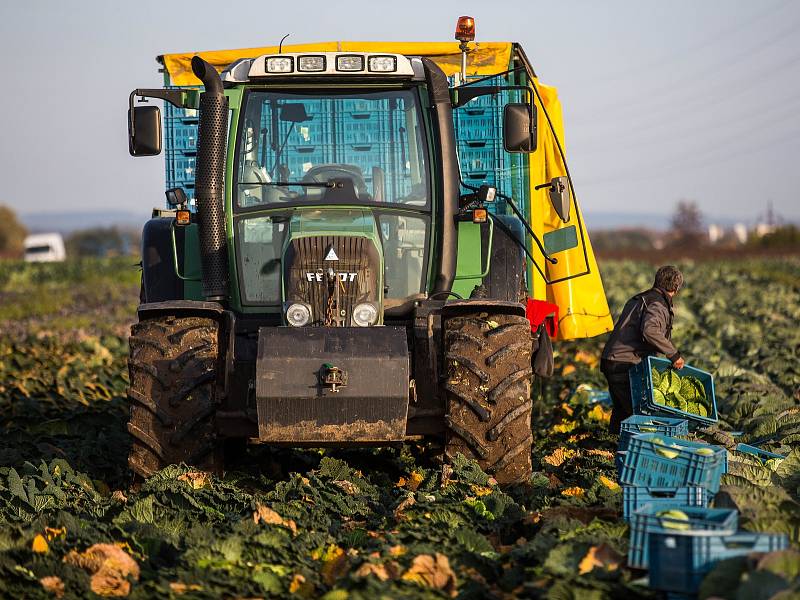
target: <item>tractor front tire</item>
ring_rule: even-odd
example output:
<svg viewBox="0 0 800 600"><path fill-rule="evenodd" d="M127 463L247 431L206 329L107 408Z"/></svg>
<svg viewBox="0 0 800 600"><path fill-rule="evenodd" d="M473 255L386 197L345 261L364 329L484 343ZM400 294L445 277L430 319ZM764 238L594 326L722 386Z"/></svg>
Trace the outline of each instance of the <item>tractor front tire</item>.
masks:
<svg viewBox="0 0 800 600"><path fill-rule="evenodd" d="M447 427L445 453L451 459L458 453L475 460L501 484L524 483L531 477L531 448L533 440L531 422L533 372L531 366L532 338L529 321L523 316L477 312L450 318L445 321L445 358L446 362L444 387L447 399Z"/></svg>
<svg viewBox="0 0 800 600"><path fill-rule="evenodd" d="M167 465L182 462L206 471L220 472L222 466L215 433L215 425L218 342L218 325L214 320L206 318L165 316L145 320L133 325L129 342L129 368L130 386L128 390L130 413L128 428L132 441L128 462L135 474L146 478Z"/></svg>

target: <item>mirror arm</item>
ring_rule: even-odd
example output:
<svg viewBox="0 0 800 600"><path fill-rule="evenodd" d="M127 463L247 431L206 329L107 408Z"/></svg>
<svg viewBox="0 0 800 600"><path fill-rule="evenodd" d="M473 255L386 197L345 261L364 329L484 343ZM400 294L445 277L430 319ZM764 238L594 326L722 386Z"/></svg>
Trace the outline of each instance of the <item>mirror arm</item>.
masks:
<svg viewBox="0 0 800 600"><path fill-rule="evenodd" d="M526 229L537 245L545 259L552 264L557 264L558 260L554 257L551 257L546 251L543 245L530 226L524 216L510 197L504 195L498 192L497 195L505 200L511 207L516 216L521 220Z"/></svg>
<svg viewBox="0 0 800 600"><path fill-rule="evenodd" d="M532 229L522 213L518 208L512 198L498 191L497 190L496 196L505 200L509 205L517 217L523 224L528 233L533 239L540 250L545 259L552 264L557 264L558 260L547 253L543 245ZM466 188L476 192L479 189L462 181L461 185Z"/></svg>
<svg viewBox="0 0 800 600"><path fill-rule="evenodd" d="M531 97L530 88L526 86L514 85L500 86L494 85L492 86L486 86L472 87L468 89L462 89L464 86L457 87L450 90L451 94L451 101L453 108L458 108L463 106L472 100L480 96L496 94L505 90L518 90L525 91L527 96L528 104L531 104Z"/></svg>
<svg viewBox="0 0 800 600"><path fill-rule="evenodd" d="M504 222L491 213L487 213L492 222L502 230L519 246L530 260L543 279L547 282L549 282L545 274L525 244L521 242Z"/></svg>
<svg viewBox="0 0 800 600"><path fill-rule="evenodd" d="M459 89L466 87L475 85L479 84L484 81L505 75L521 71L527 71L526 67L524 65L482 77L478 79L467 82L460 85Z"/></svg>
<svg viewBox="0 0 800 600"><path fill-rule="evenodd" d="M178 108L195 108L197 106L189 105L187 90L165 89L136 89L131 93L130 100L130 107L133 108L134 103L136 95L144 101L148 98L154 98L163 100Z"/></svg>
<svg viewBox="0 0 800 600"><path fill-rule="evenodd" d="M129 134L131 137L135 137L135 124L134 109L136 93L137 90L134 90L129 97L129 109L128 113L129 117Z"/></svg>

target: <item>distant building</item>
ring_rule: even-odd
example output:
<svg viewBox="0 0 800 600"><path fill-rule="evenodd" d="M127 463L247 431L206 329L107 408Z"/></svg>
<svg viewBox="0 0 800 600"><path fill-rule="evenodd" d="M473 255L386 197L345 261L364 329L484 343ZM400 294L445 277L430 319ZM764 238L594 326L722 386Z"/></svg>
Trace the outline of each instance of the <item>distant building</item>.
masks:
<svg viewBox="0 0 800 600"><path fill-rule="evenodd" d="M749 232L747 226L743 223L737 223L730 227L714 224L708 225L708 239L711 244L718 245L731 246L742 245L746 243L749 236Z"/></svg>
<svg viewBox="0 0 800 600"><path fill-rule="evenodd" d="M57 262L64 261L66 257L64 242L60 233L41 233L27 236L24 241L24 260L28 262Z"/></svg>
<svg viewBox="0 0 800 600"><path fill-rule="evenodd" d="M748 239L748 230L745 224L741 223L738 223L733 226L733 233L737 240L741 244L745 244Z"/></svg>
<svg viewBox="0 0 800 600"><path fill-rule="evenodd" d="M713 244L718 242L723 238L725 233L724 229L720 226L715 224L710 224L708 227L708 234L709 242Z"/></svg>

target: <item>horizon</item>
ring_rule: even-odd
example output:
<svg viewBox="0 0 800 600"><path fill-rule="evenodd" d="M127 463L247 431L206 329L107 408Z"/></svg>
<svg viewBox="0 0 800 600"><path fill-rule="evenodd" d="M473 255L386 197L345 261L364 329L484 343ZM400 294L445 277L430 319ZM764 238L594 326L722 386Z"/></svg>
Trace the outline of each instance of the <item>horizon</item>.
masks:
<svg viewBox="0 0 800 600"><path fill-rule="evenodd" d="M31 234L52 232L67 235L79 231L97 228L116 228L127 231L140 228L147 216L134 211L114 210L115 211L20 212L17 216ZM672 213L628 213L593 211L583 211L584 220L590 233L596 231L626 231L633 230L648 231L658 235L669 230ZM766 222L762 219L746 220L716 216L702 215L703 227L718 226L728 230L736 225L743 224L750 230ZM800 226L800 222L781 220L774 224L778 226L787 225ZM654 221L664 224L661 226L653 226Z"/></svg>

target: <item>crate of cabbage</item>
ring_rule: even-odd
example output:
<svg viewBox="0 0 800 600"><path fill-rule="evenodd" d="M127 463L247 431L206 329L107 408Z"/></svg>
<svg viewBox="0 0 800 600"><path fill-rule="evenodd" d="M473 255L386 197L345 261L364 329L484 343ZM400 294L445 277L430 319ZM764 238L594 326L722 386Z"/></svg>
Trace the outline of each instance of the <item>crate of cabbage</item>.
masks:
<svg viewBox="0 0 800 600"><path fill-rule="evenodd" d="M634 512L647 505L657 508L676 506L685 506L707 508L714 495L708 490L700 486L664 487L623 486L623 519L629 521Z"/></svg>
<svg viewBox="0 0 800 600"><path fill-rule="evenodd" d="M669 487L702 486L714 494L719 490L720 479L725 469L726 459L726 451L724 447L649 433L635 435L630 441L619 480L622 485L657 487Z"/></svg>
<svg viewBox="0 0 800 600"><path fill-rule="evenodd" d="M731 535L726 532L658 529L650 532L648 543L648 551L650 568L649 583L652 589L680 594L696 595L702 581L716 563L731 558L756 553L768 553L786 549L790 543L787 534L738 532ZM793 595L775 594L775 590L771 588L780 577L774 575L770 578L751 581L747 595L741 592L746 586L741 587L737 598L797 598Z"/></svg>
<svg viewBox="0 0 800 600"><path fill-rule="evenodd" d="M641 433L658 433L672 437L683 436L688 435L688 423L686 419L673 418L667 417L655 417L647 415L634 415L622 421L620 431L618 448L618 452L625 452L632 437Z"/></svg>
<svg viewBox="0 0 800 600"><path fill-rule="evenodd" d="M630 541L628 559L628 566L636 568L649 569L648 550L650 534L656 532L680 532L690 535L709 535L705 532L713 531L718 535L733 535L738 529L738 512L734 509L710 508L675 504L669 505L646 504L633 513L630 520Z"/></svg>
<svg viewBox="0 0 800 600"><path fill-rule="evenodd" d="M632 368L629 373L634 414L676 416L687 419L692 424L704 426L718 421L713 379L710 373L688 366L678 370L673 369L670 360L649 356Z"/></svg>

